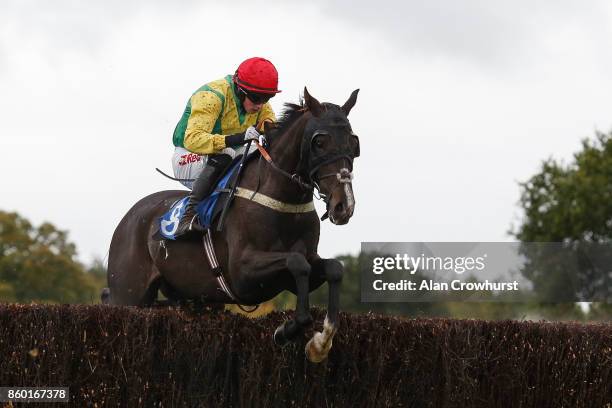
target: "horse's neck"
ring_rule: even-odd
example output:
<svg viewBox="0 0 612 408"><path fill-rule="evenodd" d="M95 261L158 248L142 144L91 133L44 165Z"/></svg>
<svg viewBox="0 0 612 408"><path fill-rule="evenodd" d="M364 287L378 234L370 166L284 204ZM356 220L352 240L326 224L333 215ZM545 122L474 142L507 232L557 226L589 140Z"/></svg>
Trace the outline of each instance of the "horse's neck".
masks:
<svg viewBox="0 0 612 408"><path fill-rule="evenodd" d="M300 160L300 153L303 133L305 125L305 118L300 118L288 129L280 135L277 136L278 139L273 141L273 145L270 151L270 155L277 166L290 174L297 173ZM271 196L275 199L290 203L302 203L310 201L312 198L311 192L306 191L295 182L279 172L275 171L268 164L261 175L262 179L261 192Z"/></svg>

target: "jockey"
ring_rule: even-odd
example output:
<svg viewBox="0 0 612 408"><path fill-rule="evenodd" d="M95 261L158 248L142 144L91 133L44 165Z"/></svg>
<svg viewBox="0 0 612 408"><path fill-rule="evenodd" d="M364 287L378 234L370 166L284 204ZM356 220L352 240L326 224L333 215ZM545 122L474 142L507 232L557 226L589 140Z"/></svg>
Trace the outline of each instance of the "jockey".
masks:
<svg viewBox="0 0 612 408"><path fill-rule="evenodd" d="M172 163L175 177L182 179L195 179L195 182L181 182L187 187L192 189L184 214L180 222L176 235L180 235L192 229L196 213L195 209L198 203L205 198L212 188L214 183L236 155L243 152L243 145L250 140L257 140L260 135L256 126L261 125L266 121L275 121L275 115L268 101L278 92L278 73L273 64L264 58L254 57L243 61L234 74L209 83L198 89L190 98L183 114L174 131L173 142L175 149L172 159Z"/></svg>

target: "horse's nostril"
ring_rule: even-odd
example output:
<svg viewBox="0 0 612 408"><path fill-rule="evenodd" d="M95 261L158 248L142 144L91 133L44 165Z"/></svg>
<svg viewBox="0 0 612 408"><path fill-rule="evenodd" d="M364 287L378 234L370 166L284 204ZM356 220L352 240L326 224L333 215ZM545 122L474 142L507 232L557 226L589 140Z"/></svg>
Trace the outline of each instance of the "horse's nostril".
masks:
<svg viewBox="0 0 612 408"><path fill-rule="evenodd" d="M344 207L343 202L342 204L341 202L337 204L334 209L336 211L334 212L340 213L344 211Z"/></svg>

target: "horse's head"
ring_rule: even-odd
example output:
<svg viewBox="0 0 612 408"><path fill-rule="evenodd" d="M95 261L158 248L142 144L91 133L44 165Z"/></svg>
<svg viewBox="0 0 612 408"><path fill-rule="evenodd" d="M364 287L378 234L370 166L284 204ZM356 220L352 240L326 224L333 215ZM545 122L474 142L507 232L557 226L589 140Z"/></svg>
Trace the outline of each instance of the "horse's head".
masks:
<svg viewBox="0 0 612 408"><path fill-rule="evenodd" d="M340 225L347 223L353 214L355 203L352 187L352 180L353 160L360 155L359 139L353 132L349 121L347 117L356 102L358 90L354 90L343 106L327 103L321 103L307 92L305 87L304 92L304 106L311 114L305 125L302 141L300 163L300 173L306 176L319 189L320 193L324 195L330 220L335 224Z"/></svg>

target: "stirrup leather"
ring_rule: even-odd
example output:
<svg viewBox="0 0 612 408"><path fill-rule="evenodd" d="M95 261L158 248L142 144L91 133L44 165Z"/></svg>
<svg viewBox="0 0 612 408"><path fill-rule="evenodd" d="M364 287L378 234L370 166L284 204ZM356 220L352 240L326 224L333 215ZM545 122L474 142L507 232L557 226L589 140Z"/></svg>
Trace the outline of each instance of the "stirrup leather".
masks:
<svg viewBox="0 0 612 408"><path fill-rule="evenodd" d="M219 265L214 248L212 240L212 234L211 229L208 229L204 236L203 240L205 252L208 262L216 278L220 290L233 300L238 307L244 312L251 313L258 309L259 305L254 306L253 309L249 310L243 307L235 294L233 293L223 275L221 266Z"/></svg>

